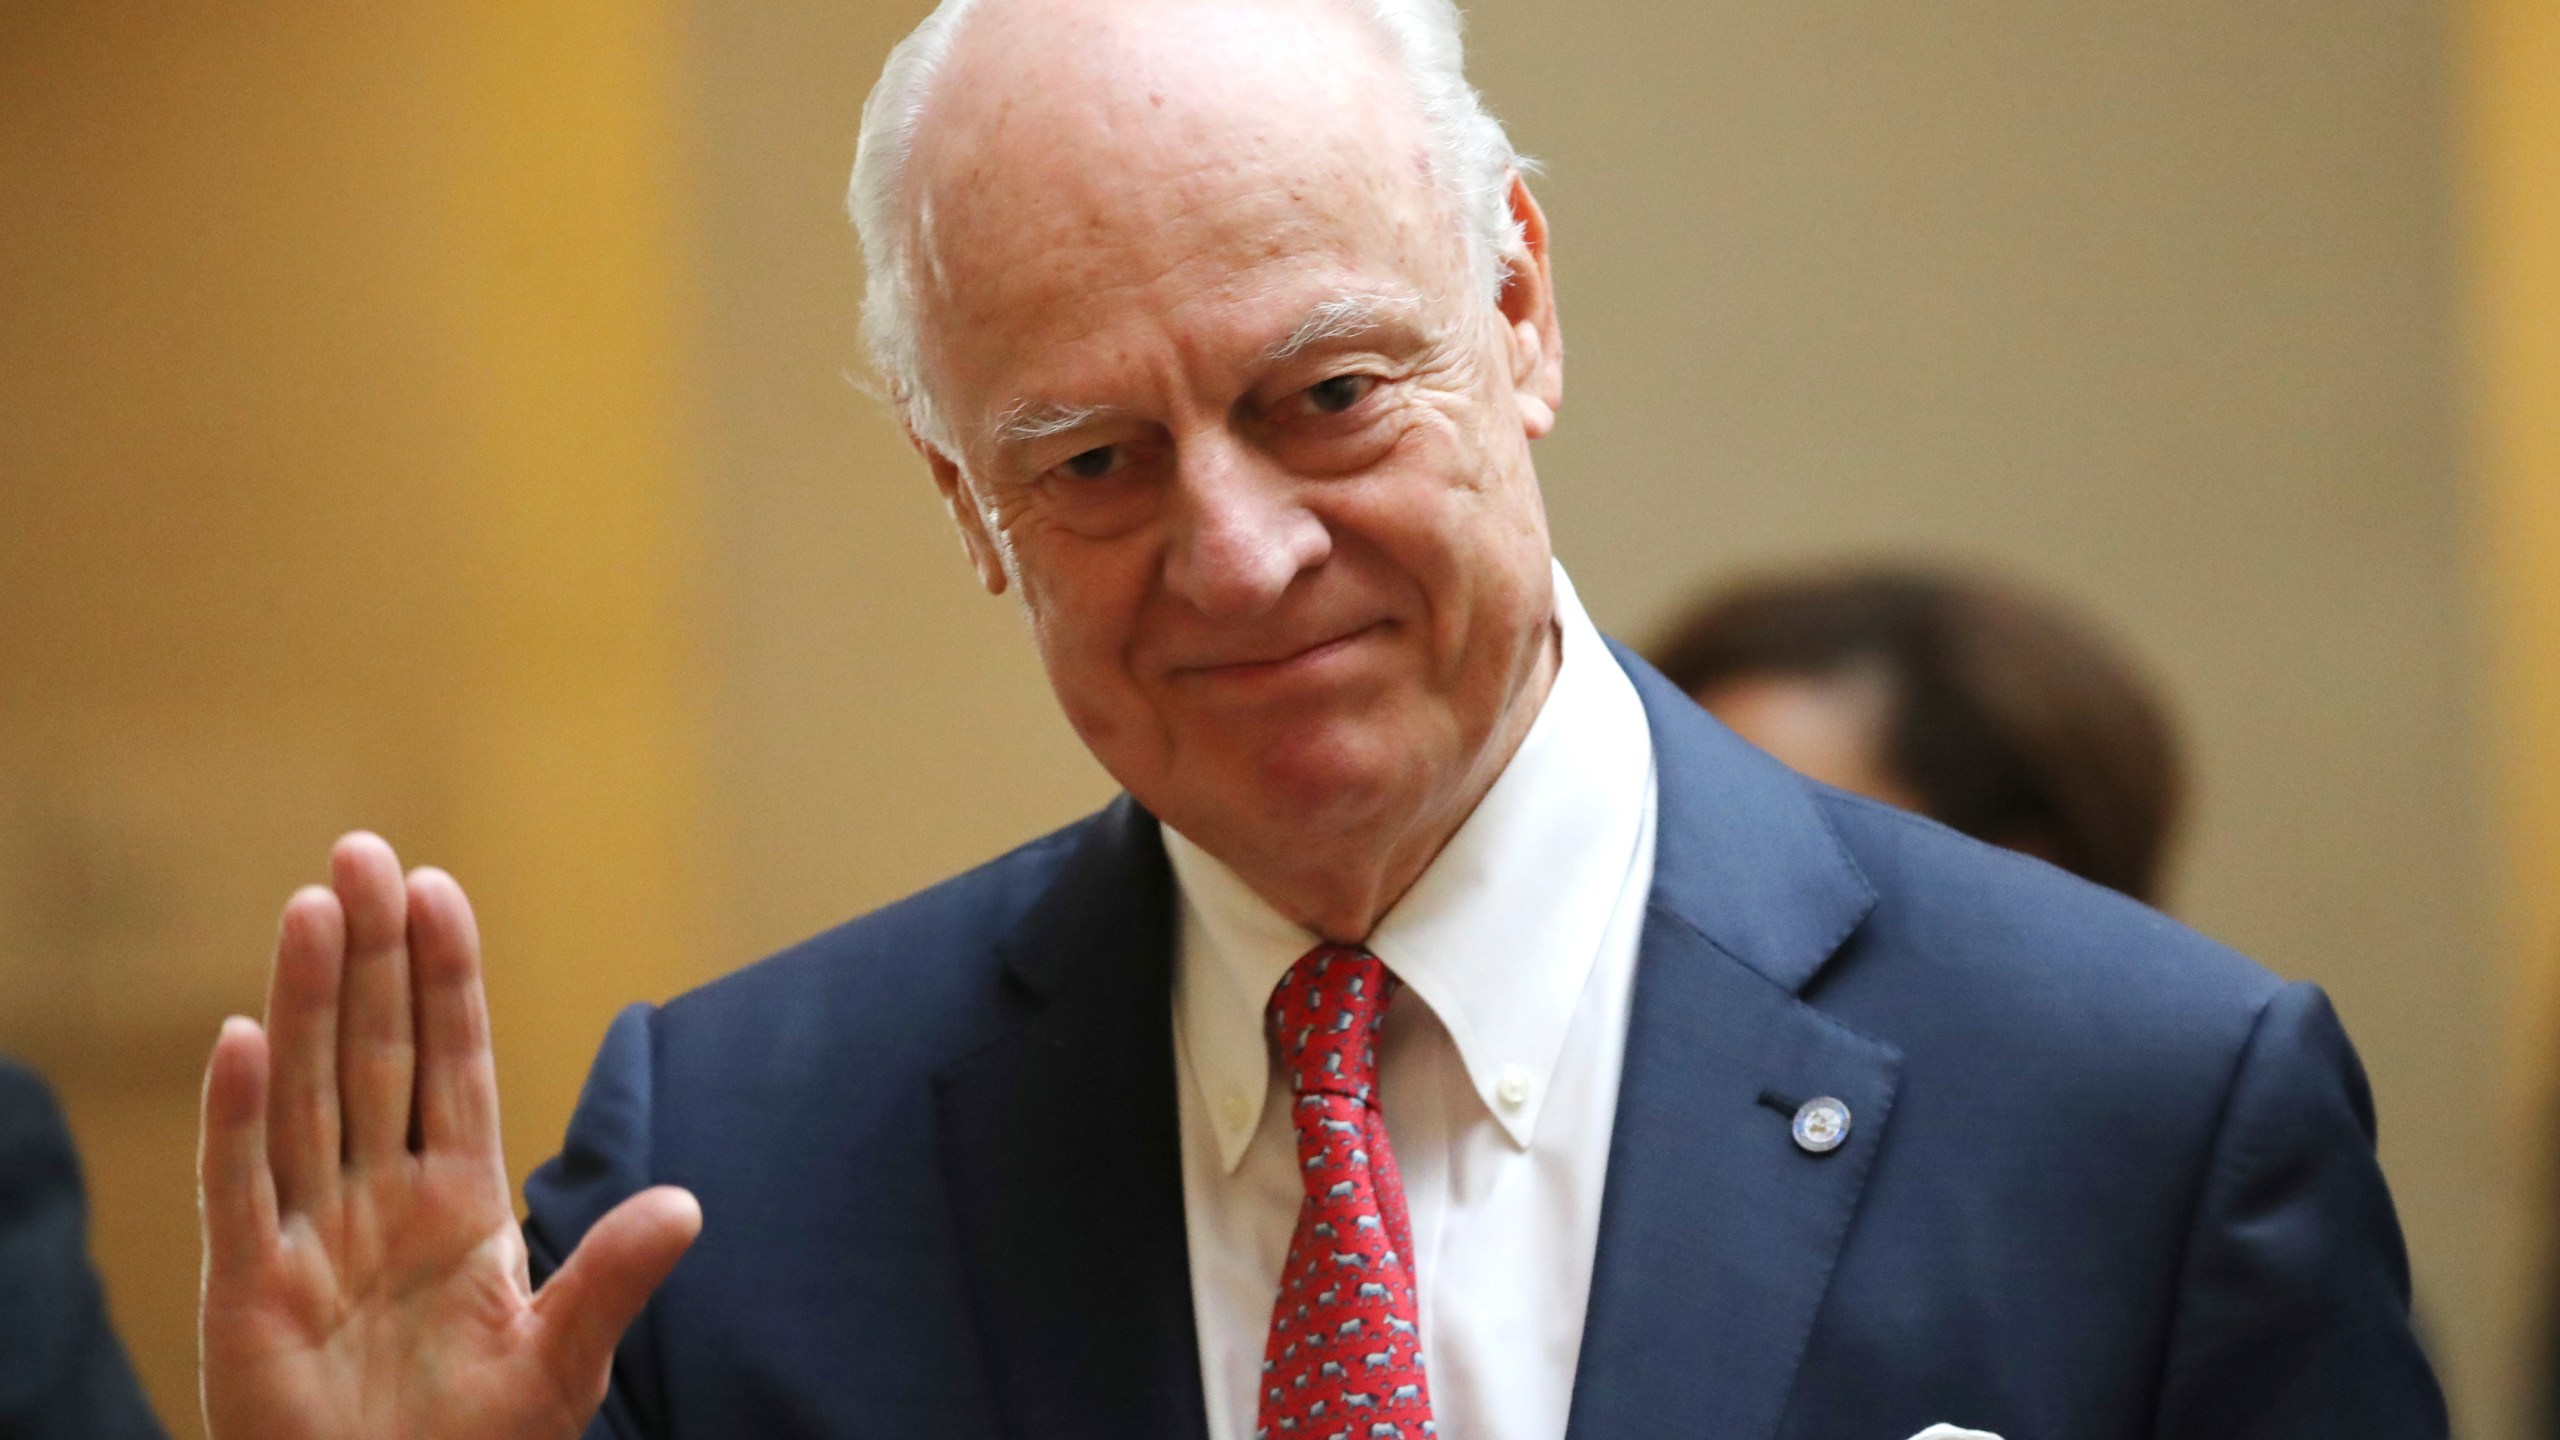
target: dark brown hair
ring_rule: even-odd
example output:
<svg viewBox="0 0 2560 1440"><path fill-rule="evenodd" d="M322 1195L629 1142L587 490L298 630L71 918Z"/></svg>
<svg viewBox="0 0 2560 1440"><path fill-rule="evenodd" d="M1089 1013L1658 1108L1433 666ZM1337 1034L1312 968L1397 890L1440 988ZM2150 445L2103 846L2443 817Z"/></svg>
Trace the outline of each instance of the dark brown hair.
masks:
<svg viewBox="0 0 2560 1440"><path fill-rule="evenodd" d="M2007 586L1921 567L1874 567L1753 581L1712 594L1656 645L1650 658L1677 685L1697 696L1728 680L1766 675L1821 677L1867 668L1885 676L1891 697L1883 742L1885 765L1923 801L1925 814L1977 838L2036 853L2073 872L2149 902L2157 899L2165 854L2180 804L2181 767L2171 726L2156 692L2113 645L2071 612Z"/></svg>

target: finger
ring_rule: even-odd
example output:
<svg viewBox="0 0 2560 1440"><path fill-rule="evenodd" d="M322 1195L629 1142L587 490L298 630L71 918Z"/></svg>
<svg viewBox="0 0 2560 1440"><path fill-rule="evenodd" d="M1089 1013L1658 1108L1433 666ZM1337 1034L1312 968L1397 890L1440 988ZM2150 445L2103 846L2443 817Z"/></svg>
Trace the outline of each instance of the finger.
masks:
<svg viewBox="0 0 2560 1440"><path fill-rule="evenodd" d="M446 872L423 867L409 875L408 944L418 1019L417 1106L424 1146L468 1152L502 1165L496 1084L475 920L464 892Z"/></svg>
<svg viewBox="0 0 2560 1440"><path fill-rule="evenodd" d="M346 918L335 893L325 887L311 886L295 893L283 911L267 1007L266 1027L271 1079L267 1108L267 1133L280 1207L304 1211L326 1204L336 1191L341 1160L340 1116L337 1059L339 1004L346 945Z"/></svg>
<svg viewBox="0 0 2560 1440"><path fill-rule="evenodd" d="M687 1190L660 1185L630 1197L595 1223L559 1272L536 1294L537 1341L555 1384L566 1394L602 1398L614 1346L699 1233L703 1218L697 1201Z"/></svg>
<svg viewBox="0 0 2560 1440"><path fill-rule="evenodd" d="M208 1288L253 1273L275 1246L278 1228L274 1180L268 1164L265 1129L268 1052L267 1036L254 1021L234 1016L224 1022L208 1065L202 1097L199 1154L199 1202Z"/></svg>
<svg viewBox="0 0 2560 1440"><path fill-rule="evenodd" d="M376 1163L406 1154L414 1079L415 1053L406 938L406 890L392 847L373 834L358 831L339 840L331 855L332 883L345 915L346 947L338 1042L344 1148L350 1164Z"/></svg>

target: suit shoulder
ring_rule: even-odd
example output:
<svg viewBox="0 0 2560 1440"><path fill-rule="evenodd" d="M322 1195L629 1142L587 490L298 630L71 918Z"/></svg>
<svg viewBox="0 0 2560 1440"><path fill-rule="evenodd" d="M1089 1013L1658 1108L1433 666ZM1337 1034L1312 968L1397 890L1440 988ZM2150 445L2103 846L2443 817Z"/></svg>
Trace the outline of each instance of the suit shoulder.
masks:
<svg viewBox="0 0 2560 1440"><path fill-rule="evenodd" d="M757 1046L789 1048L800 1035L837 1044L857 1040L867 1030L929 1024L935 1012L970 1008L967 998L992 988L999 945L1046 890L1097 817L1088 817L969 870L839 925L677 997L661 1009L656 1027L661 1038L690 1035L720 1044L753 1034Z"/></svg>
<svg viewBox="0 0 2560 1440"><path fill-rule="evenodd" d="M2155 1200L2177 1214L2203 1161L2256 1039L2289 987L2264 967L2146 906L2032 858L1985 845L1922 818L1854 797L1817 791L1817 802L1877 895L1867 919L1818 976L1805 997L1853 1028L1889 1043L1901 1053L1904 1083L1896 1127L1922 1146L1990 1135L2024 1154L2106 1156L2098 1168L2111 1175L2150 1170L2175 1183ZM2279 1063L2298 1080L2334 1066L2309 1054L2287 1054ZM2104 1136L2103 1151L2085 1149L2091 1136Z"/></svg>
<svg viewBox="0 0 2560 1440"><path fill-rule="evenodd" d="M1916 981L1967 996L1986 1018L2068 1029L2083 1025L2206 1034L2237 1045L2283 982L2263 966L2148 906L2028 856L1981 843L1925 818L1844 792L1811 786L1823 814L1877 894L1876 904L1858 938L1860 967L1893 969L1901 982Z"/></svg>
<svg viewBox="0 0 2560 1440"><path fill-rule="evenodd" d="M35 1071L5 1056L0 1056L0 1115L51 1115L57 1110L49 1087Z"/></svg>
<svg viewBox="0 0 2560 1440"><path fill-rule="evenodd" d="M67 1124L49 1086L33 1069L0 1057L0 1191L50 1178L72 1166L72 1142Z"/></svg>

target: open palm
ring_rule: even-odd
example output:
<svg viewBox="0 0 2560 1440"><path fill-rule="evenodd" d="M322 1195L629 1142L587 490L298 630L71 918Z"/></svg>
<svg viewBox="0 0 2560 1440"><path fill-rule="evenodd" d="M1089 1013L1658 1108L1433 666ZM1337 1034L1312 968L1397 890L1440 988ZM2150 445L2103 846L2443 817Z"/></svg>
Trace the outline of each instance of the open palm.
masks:
<svg viewBox="0 0 2560 1440"><path fill-rule="evenodd" d="M535 1294L507 1186L475 924L460 888L439 870L402 875L389 845L368 834L346 836L331 853L331 885L299 891L284 909L265 1027L241 1018L226 1023L207 1069L200 1171L206 1261L201 1326L205 1420L213 1440L504 1440L577 1436L602 1402L613 1344L698 1231L700 1211L686 1192L660 1186L633 1197L599 1221L557 1276Z"/></svg>

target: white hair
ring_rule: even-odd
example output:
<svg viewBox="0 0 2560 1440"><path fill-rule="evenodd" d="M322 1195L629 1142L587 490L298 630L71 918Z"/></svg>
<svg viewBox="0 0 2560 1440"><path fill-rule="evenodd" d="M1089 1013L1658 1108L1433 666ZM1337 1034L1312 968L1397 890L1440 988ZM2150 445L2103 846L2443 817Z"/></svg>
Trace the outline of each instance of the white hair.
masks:
<svg viewBox="0 0 2560 1440"><path fill-rule="evenodd" d="M906 178L921 112L952 51L959 27L978 0L945 0L893 49L865 104L847 203L868 271L861 323L872 358L893 400L919 435L948 449L952 443L922 384L912 266L923 218ZM1378 27L1425 123L1431 174L1456 211L1470 273L1488 304L1495 301L1525 240L1508 201L1513 174L1529 167L1463 74L1462 16L1453 0L1337 0Z"/></svg>

